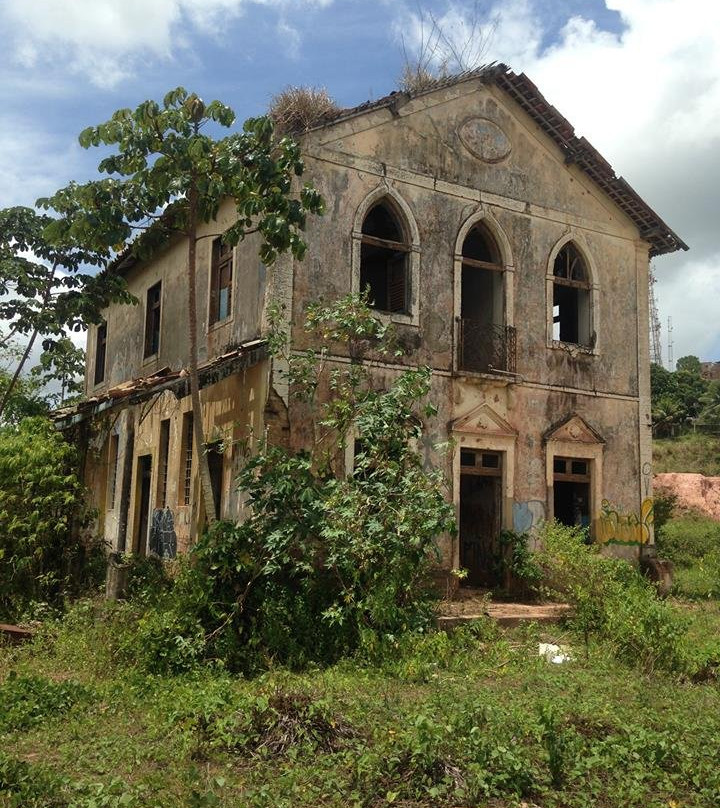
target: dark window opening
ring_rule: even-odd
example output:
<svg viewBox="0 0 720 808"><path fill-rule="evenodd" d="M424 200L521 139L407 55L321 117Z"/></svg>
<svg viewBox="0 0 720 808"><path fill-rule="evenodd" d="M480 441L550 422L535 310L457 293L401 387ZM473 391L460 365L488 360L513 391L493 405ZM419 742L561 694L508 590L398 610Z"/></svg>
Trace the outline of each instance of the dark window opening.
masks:
<svg viewBox="0 0 720 808"><path fill-rule="evenodd" d="M193 434L193 412L187 412L183 414L182 433L181 473L179 499L179 503L183 505L190 505L191 501L192 487Z"/></svg>
<svg viewBox="0 0 720 808"><path fill-rule="evenodd" d="M113 434L110 441L108 464L109 464L109 510L115 509L117 477L119 456L119 435Z"/></svg>
<svg viewBox="0 0 720 808"><path fill-rule="evenodd" d="M568 243L560 251L555 260L553 270L553 340L586 346L590 346L592 342L590 318L590 290L589 275L585 263L577 249L572 243Z"/></svg>
<svg viewBox="0 0 720 808"><path fill-rule="evenodd" d="M492 370L513 371L515 366L515 329L505 326L504 293L504 268L498 247L484 226L476 225L465 238L462 249L461 304L459 327L459 367L463 370L482 372L492 372Z"/></svg>
<svg viewBox="0 0 720 808"><path fill-rule="evenodd" d="M220 237L213 241L212 250L212 260L210 286L210 325L228 318L231 312L232 298L233 256L233 247L224 243Z"/></svg>
<svg viewBox="0 0 720 808"><path fill-rule="evenodd" d="M215 447L210 447L207 452L208 465L213 496L213 503L216 517L220 517L222 512L223 498L223 480L224 454Z"/></svg>
<svg viewBox="0 0 720 808"><path fill-rule="evenodd" d="M104 321L97 326L96 335L95 355L94 376L94 384L98 384L104 381L105 375L105 370L107 347L107 323Z"/></svg>
<svg viewBox="0 0 720 808"><path fill-rule="evenodd" d="M590 466L591 461L560 457L555 457L553 461L554 479L554 518L563 525L589 527L591 520L590 497L590 485L591 481Z"/></svg>
<svg viewBox="0 0 720 808"><path fill-rule="evenodd" d="M362 292L369 291L369 303L372 308L392 313L407 313L409 309L409 257L410 247L395 214L386 203L379 203L370 210L363 222L361 240L360 273L360 288Z"/></svg>
<svg viewBox="0 0 720 808"><path fill-rule="evenodd" d="M170 419L163 419L160 425L159 454L158 479L157 504L157 508L165 508L167 503L168 471L169 448L170 428Z"/></svg>
<svg viewBox="0 0 720 808"><path fill-rule="evenodd" d="M499 452L469 449L461 449L461 465L463 474L475 474L487 476L501 476L502 470L502 454Z"/></svg>
<svg viewBox="0 0 720 808"><path fill-rule="evenodd" d="M146 358L158 353L160 337L161 305L161 282L159 282L148 289L146 303L145 341L144 350L144 357Z"/></svg>

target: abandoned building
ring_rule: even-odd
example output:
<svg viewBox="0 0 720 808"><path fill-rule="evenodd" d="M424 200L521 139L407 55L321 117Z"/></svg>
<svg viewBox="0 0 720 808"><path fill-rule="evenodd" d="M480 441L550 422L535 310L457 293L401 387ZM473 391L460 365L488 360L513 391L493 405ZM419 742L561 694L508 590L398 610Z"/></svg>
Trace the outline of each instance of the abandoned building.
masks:
<svg viewBox="0 0 720 808"><path fill-rule="evenodd" d="M281 257L269 271L259 262L255 235L234 249L225 249L218 237L200 240L198 294L203 415L213 488L222 517L236 517L242 506L233 482L249 441L262 434L299 449L310 439L278 367L270 361L264 336L270 302L283 303L296 349L307 347L302 315L308 302L333 299L368 287L378 317L394 323L407 353L372 368L378 384L389 383L406 366L430 365L437 416L429 420L424 460L445 470L456 507L459 534L443 542L445 566L467 568L472 584L493 584L492 554L500 530L528 531L547 518L587 526L596 540L629 557L653 540L648 321L648 259L688 247L544 98L528 78L496 65L444 80L416 94L396 93L339 114L301 136L307 176L325 197L327 213L308 222L306 260ZM85 403L57 414L60 426L80 425L87 442L85 475L98 513L98 529L115 549L171 555L191 544L203 520L188 382L185 271L186 246L175 239L146 261L125 260L120 267L140 305L110 307L102 324L89 330ZM229 203L207 234L220 233L231 223L234 209ZM452 455L436 453L434 443L453 439Z"/></svg>

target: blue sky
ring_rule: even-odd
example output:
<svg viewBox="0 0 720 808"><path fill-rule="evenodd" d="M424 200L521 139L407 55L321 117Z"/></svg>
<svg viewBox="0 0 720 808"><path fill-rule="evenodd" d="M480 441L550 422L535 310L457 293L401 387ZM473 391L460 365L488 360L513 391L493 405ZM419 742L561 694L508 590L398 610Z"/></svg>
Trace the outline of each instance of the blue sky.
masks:
<svg viewBox="0 0 720 808"><path fill-rule="evenodd" d="M676 357L689 353L720 360L720 246L717 239L720 189L720 4L699 0L506 0L500 3L465 0L27 0L1 0L0 21L4 45L0 58L0 206L30 204L69 181L92 177L98 156L80 149L75 138L83 127L107 119L117 107L134 105L178 85L232 105L240 119L264 112L272 95L291 83L325 87L340 105L353 105L393 90L403 65L403 50L413 57L433 16L452 41L463 42L474 16L489 35L482 61L501 60L528 74L555 106L585 135L691 247L691 252L656 260L659 304L664 328L668 315L673 318Z"/></svg>

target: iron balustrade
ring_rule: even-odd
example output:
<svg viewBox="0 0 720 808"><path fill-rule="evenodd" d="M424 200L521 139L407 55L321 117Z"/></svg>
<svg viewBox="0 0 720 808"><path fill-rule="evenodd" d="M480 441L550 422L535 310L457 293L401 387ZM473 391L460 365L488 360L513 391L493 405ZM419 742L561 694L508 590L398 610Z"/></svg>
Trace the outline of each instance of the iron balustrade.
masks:
<svg viewBox="0 0 720 808"><path fill-rule="evenodd" d="M491 373L495 370L512 373L516 373L516 331L514 327L489 324L482 321L458 317L459 334L458 347L458 369L473 372Z"/></svg>

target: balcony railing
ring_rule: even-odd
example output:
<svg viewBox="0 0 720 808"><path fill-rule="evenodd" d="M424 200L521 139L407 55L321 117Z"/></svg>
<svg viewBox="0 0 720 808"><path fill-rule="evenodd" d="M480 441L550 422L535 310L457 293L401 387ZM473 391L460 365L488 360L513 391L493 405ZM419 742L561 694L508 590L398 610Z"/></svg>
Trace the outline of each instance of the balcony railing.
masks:
<svg viewBox="0 0 720 808"><path fill-rule="evenodd" d="M459 318L458 322L459 326L458 357L458 369L473 372L490 373L497 371L514 373L516 369L516 332L514 327L492 325L476 320Z"/></svg>

